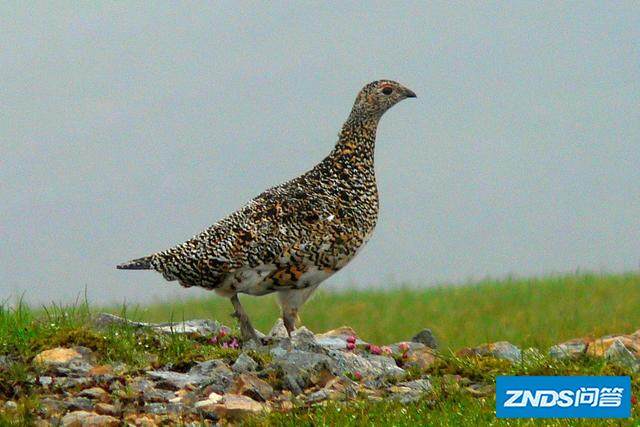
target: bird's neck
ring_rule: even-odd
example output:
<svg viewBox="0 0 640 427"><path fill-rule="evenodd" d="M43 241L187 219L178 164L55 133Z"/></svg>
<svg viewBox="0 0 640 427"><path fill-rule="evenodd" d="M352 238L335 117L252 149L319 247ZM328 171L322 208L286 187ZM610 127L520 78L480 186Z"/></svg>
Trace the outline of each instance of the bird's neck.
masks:
<svg viewBox="0 0 640 427"><path fill-rule="evenodd" d="M355 164L367 168L373 169L374 163L375 140L378 122L377 118L360 119L358 118L350 117L344 124L340 132L338 142L329 157L335 162L343 164Z"/></svg>

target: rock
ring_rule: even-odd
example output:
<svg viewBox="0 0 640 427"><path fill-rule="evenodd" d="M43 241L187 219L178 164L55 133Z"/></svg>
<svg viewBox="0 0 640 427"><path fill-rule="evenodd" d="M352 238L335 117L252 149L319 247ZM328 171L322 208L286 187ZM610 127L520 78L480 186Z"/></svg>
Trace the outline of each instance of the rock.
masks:
<svg viewBox="0 0 640 427"><path fill-rule="evenodd" d="M297 329L292 332L291 341L292 347L296 350L312 352L322 352L322 347L316 342L315 335L310 330L303 326L303 327Z"/></svg>
<svg viewBox="0 0 640 427"><path fill-rule="evenodd" d="M423 350L429 347L421 343L413 342L398 342L400 343L395 343L388 346L392 351L392 353L397 354L401 354L407 351L412 351Z"/></svg>
<svg viewBox="0 0 640 427"><path fill-rule="evenodd" d="M282 372L284 386L296 394L300 394L307 387L314 384L331 375L331 372L335 370L335 364L331 358L326 355L295 350L285 353L276 359L268 366Z"/></svg>
<svg viewBox="0 0 640 427"><path fill-rule="evenodd" d="M222 329L229 330L229 328L214 320L204 319L192 320L181 322L154 323L136 322L108 313L100 313L93 322L98 326L102 327L117 324L124 324L135 327L143 328L149 328L157 332L164 333L194 334L200 336L217 335Z"/></svg>
<svg viewBox="0 0 640 427"><path fill-rule="evenodd" d="M273 388L266 382L251 374L240 374L235 383L233 389L233 393L250 397L254 400L264 402L269 400L273 394Z"/></svg>
<svg viewBox="0 0 640 427"><path fill-rule="evenodd" d="M197 386L210 385L216 387L216 391L223 393L228 390L232 383L233 379L233 372L225 363L220 360L212 360L199 363L193 367L186 373L182 373L170 371L148 371L147 375L156 382L158 387L174 390L178 390L190 385Z"/></svg>
<svg viewBox="0 0 640 427"><path fill-rule="evenodd" d="M213 405L219 403L223 398L224 397L214 392L213 392L208 395L208 398L205 400L199 401L194 404L194 407L197 408L205 407Z"/></svg>
<svg viewBox="0 0 640 427"><path fill-rule="evenodd" d="M475 397L487 397L495 394L495 385L493 384L475 383L465 387L466 392L467 391Z"/></svg>
<svg viewBox="0 0 640 427"><path fill-rule="evenodd" d="M406 372L398 366L393 358L379 355L370 355L364 356L354 353L335 350L330 350L329 355L336 364L337 369L335 371L337 375L353 374L358 371L362 376L363 380L373 381L375 383L374 387L381 386L384 381L391 380L396 380L402 378Z"/></svg>
<svg viewBox="0 0 640 427"><path fill-rule="evenodd" d="M323 401L329 399L331 394L330 390L325 389L321 389L308 395L306 399L307 403L315 403Z"/></svg>
<svg viewBox="0 0 640 427"><path fill-rule="evenodd" d="M125 420L127 423L127 425L132 425L138 427L154 427L158 425L156 421L155 417L149 414L131 414L126 417Z"/></svg>
<svg viewBox="0 0 640 427"><path fill-rule="evenodd" d="M155 402L146 402L143 407L142 410L146 413L152 414L155 415L163 415L167 414L167 406L165 403Z"/></svg>
<svg viewBox="0 0 640 427"><path fill-rule="evenodd" d="M73 411L81 410L84 411L92 411L94 406L92 401L88 398L84 397L68 397L63 401L68 410Z"/></svg>
<svg viewBox="0 0 640 427"><path fill-rule="evenodd" d="M605 337L592 341L587 348L587 354L596 357L604 357L608 349L615 343L622 344L635 358L640 357L640 340L632 335L623 335L619 336Z"/></svg>
<svg viewBox="0 0 640 427"><path fill-rule="evenodd" d="M252 415L256 415L269 410L268 406L260 403L246 396L230 394L224 396L224 399L220 403L213 405L212 409L215 414L222 418L234 421L237 421Z"/></svg>
<svg viewBox="0 0 640 427"><path fill-rule="evenodd" d="M409 351L406 358L404 361L403 367L414 367L419 369L424 370L431 366L437 359L435 354L431 348L427 347L413 351Z"/></svg>
<svg viewBox="0 0 640 427"><path fill-rule="evenodd" d="M66 348L60 347L43 351L34 357L33 362L42 365L47 366L55 372L61 375L86 375L92 368L91 362L93 358L91 350L87 348L78 346L73 348Z"/></svg>
<svg viewBox="0 0 640 427"><path fill-rule="evenodd" d="M634 373L640 371L640 361L634 353L626 346L624 340L616 338L608 347L604 354L605 358L610 361L631 369Z"/></svg>
<svg viewBox="0 0 640 427"><path fill-rule="evenodd" d="M574 339L563 343L552 346L549 350L550 357L557 359L571 358L575 358L585 354L587 350L588 346L588 341L581 339Z"/></svg>
<svg viewBox="0 0 640 427"><path fill-rule="evenodd" d="M268 337L277 338L289 338L289 335L284 325L283 319L279 318L271 329L269 333L268 332Z"/></svg>
<svg viewBox="0 0 640 427"><path fill-rule="evenodd" d="M83 390L77 395L81 397L85 397L103 402L109 402L109 394L103 389L99 387L94 387L87 389Z"/></svg>
<svg viewBox="0 0 640 427"><path fill-rule="evenodd" d="M101 415L105 415L117 417L119 416L121 411L115 406L111 404L105 403L97 403L94 408L95 412Z"/></svg>
<svg viewBox="0 0 640 427"><path fill-rule="evenodd" d="M498 342L492 343L473 348L468 348L460 350L458 354L462 356L476 355L477 356L489 356L500 359L508 360L512 362L517 362L521 360L521 349L506 341L500 341Z"/></svg>
<svg viewBox="0 0 640 427"><path fill-rule="evenodd" d="M67 427L116 427L120 425L120 421L112 416L102 415L93 412L81 411L75 411L67 414L62 418L62 426Z"/></svg>
<svg viewBox="0 0 640 427"><path fill-rule="evenodd" d="M59 389L65 390L82 386L86 386L91 384L91 379L86 377L53 377L53 386Z"/></svg>
<svg viewBox="0 0 640 427"><path fill-rule="evenodd" d="M412 390L424 393L431 391L433 387L428 379L420 379L404 382L398 383L397 386L407 387Z"/></svg>
<svg viewBox="0 0 640 427"><path fill-rule="evenodd" d="M38 378L38 383L44 387L46 387L50 386L53 382L53 378L50 376L41 376L39 377Z"/></svg>
<svg viewBox="0 0 640 427"><path fill-rule="evenodd" d="M232 370L237 373L245 373L251 371L256 371L259 367L258 363L253 360L250 356L243 352L239 356L236 360L231 367Z"/></svg>
<svg viewBox="0 0 640 427"><path fill-rule="evenodd" d="M421 331L414 336L411 340L412 342L424 344L426 346L433 349L437 349L438 344L436 339L431 329L426 328Z"/></svg>
<svg viewBox="0 0 640 427"><path fill-rule="evenodd" d="M347 349L347 338L353 336L358 337L354 329L343 325L342 327L319 334L315 337L317 344L328 349ZM368 344L368 343L356 337L355 346L363 346Z"/></svg>
<svg viewBox="0 0 640 427"><path fill-rule="evenodd" d="M16 402L11 400L4 402L4 408L7 410L13 410L11 411L17 410L18 406Z"/></svg>
<svg viewBox="0 0 640 427"><path fill-rule="evenodd" d="M40 400L40 408L39 413L44 416L51 417L52 415L60 413L66 410L65 403L56 398L49 397L45 397Z"/></svg>

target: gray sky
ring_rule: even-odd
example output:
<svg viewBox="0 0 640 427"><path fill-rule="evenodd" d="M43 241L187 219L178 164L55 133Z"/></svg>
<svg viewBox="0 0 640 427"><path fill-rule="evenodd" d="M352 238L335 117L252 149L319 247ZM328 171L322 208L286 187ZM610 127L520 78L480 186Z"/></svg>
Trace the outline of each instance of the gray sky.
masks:
<svg viewBox="0 0 640 427"><path fill-rule="evenodd" d="M182 289L153 273L115 271L114 264L180 243L267 188L306 170L328 153L361 85L379 78L395 79L414 90L420 97L402 103L385 115L378 132L376 163L382 208L376 234L357 260L323 286L327 289L406 282L422 285L512 274L528 275L585 270L625 271L637 268L640 257L640 9L638 2L386 2L377 3L303 2L189 4L152 2L129 4L1 2L0 13L0 298L22 295L30 302L72 300L86 287L91 301L142 301L171 295L194 296L203 291Z"/></svg>

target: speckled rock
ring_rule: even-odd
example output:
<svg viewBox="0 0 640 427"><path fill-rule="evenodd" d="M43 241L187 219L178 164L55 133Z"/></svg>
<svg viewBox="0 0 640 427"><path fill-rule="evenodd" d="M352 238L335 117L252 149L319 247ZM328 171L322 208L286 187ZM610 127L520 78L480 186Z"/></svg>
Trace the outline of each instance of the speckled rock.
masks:
<svg viewBox="0 0 640 427"><path fill-rule="evenodd" d="M120 421L114 417L106 415L100 415L94 412L82 411L75 411L67 414L62 418L61 423L63 427L116 427L120 425Z"/></svg>

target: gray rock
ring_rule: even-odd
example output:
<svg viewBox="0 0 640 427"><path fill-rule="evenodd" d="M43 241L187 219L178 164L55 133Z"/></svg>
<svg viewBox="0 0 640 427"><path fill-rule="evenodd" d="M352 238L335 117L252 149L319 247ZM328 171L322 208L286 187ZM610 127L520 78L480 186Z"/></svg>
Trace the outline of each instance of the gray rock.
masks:
<svg viewBox="0 0 640 427"><path fill-rule="evenodd" d="M53 382L53 378L49 376L40 376L38 379L38 383L44 387L46 387L50 386Z"/></svg>
<svg viewBox="0 0 640 427"><path fill-rule="evenodd" d="M520 349L514 345L506 341L500 341L498 342L492 343L473 348L468 348L460 350L458 354L466 355L489 356L499 359L508 360L512 362L517 362L521 361L522 353Z"/></svg>
<svg viewBox="0 0 640 427"><path fill-rule="evenodd" d="M7 410L17 410L18 406L16 402L11 400L5 402L4 407Z"/></svg>
<svg viewBox="0 0 640 427"><path fill-rule="evenodd" d="M307 403L315 403L323 401L329 399L330 395L330 394L329 390L325 389L321 389L308 395L306 399Z"/></svg>
<svg viewBox="0 0 640 427"><path fill-rule="evenodd" d="M424 393L428 392L432 390L432 385L428 379L420 379L416 380L398 383L398 386L407 387L415 391L419 392Z"/></svg>
<svg viewBox="0 0 640 427"><path fill-rule="evenodd" d="M300 394L307 387L315 383L324 375L328 373L335 372L336 368L334 361L326 355L296 350L284 353L277 358L268 366L282 373L284 386L296 394Z"/></svg>
<svg viewBox="0 0 640 427"><path fill-rule="evenodd" d="M640 371L640 362L630 350L626 348L623 342L619 339L615 339L609 348L605 352L605 358L611 362L612 362L631 369L634 373Z"/></svg>
<svg viewBox="0 0 640 427"><path fill-rule="evenodd" d="M393 358L379 355L370 355L364 356L350 352L344 352L336 350L332 350L327 354L332 358L336 365L336 375L354 374L357 370L365 380L365 385L368 381L372 381L374 388L378 388L384 381L401 379L404 375L405 371L397 365Z"/></svg>
<svg viewBox="0 0 640 427"><path fill-rule="evenodd" d="M412 338L410 341L423 344L432 349L437 349L438 346L436 338L431 329L426 328L421 331Z"/></svg>
<svg viewBox="0 0 640 427"><path fill-rule="evenodd" d="M133 327L146 328L150 328L158 332L165 333L193 334L202 336L215 335L222 329L230 330L229 328L214 320L204 319L192 320L181 322L151 323L143 322L136 322L108 313L100 313L93 322L98 326L102 327L117 324L125 324Z"/></svg>
<svg viewBox="0 0 640 427"><path fill-rule="evenodd" d="M257 370L259 366L257 362L256 362L247 354L243 352L239 356L236 360L231 367L232 370L237 373L244 373Z"/></svg>
<svg viewBox="0 0 640 427"><path fill-rule="evenodd" d="M312 352L321 353L323 349L316 341L315 336L310 330L303 326L304 327L299 328L292 332L291 341L292 346L295 350Z"/></svg>
<svg viewBox="0 0 640 427"><path fill-rule="evenodd" d="M146 413L157 415L164 415L168 413L167 405L164 403L155 402L151 403L150 402L146 402L143 407L143 411Z"/></svg>
<svg viewBox="0 0 640 427"><path fill-rule="evenodd" d="M174 390L178 390L190 385L200 387L198 386L210 385L214 391L224 393L230 388L233 380L233 372L225 363L220 360L212 360L204 362L198 363L186 373L182 373L170 371L148 371L147 376L156 382L157 387Z"/></svg>
<svg viewBox="0 0 640 427"><path fill-rule="evenodd" d="M74 388L80 386L86 386L91 384L92 380L86 377L54 377L53 380L53 386L59 389L66 390L70 388Z"/></svg>
<svg viewBox="0 0 640 427"><path fill-rule="evenodd" d="M93 410L94 405L91 399L84 397L72 397L64 400L64 404L68 410L73 411L80 410L89 411Z"/></svg>
<svg viewBox="0 0 640 427"><path fill-rule="evenodd" d="M573 358L577 357L586 353L588 347L587 343L582 340L571 340L564 343L558 344L553 346L549 349L549 353L550 357L557 359Z"/></svg>
<svg viewBox="0 0 640 427"><path fill-rule="evenodd" d="M268 334L269 337L276 338L289 338L289 336L284 324L283 319L279 318L271 329L269 333Z"/></svg>
<svg viewBox="0 0 640 427"><path fill-rule="evenodd" d="M72 426L100 426L107 427L120 425L119 420L113 417L105 415L99 415L95 413L84 411L75 411L67 414L62 418L61 423L63 427Z"/></svg>

